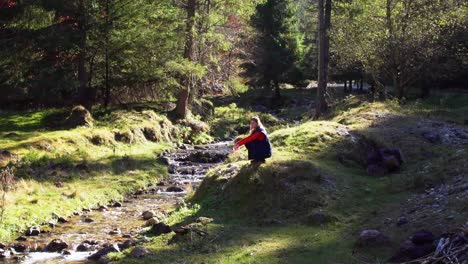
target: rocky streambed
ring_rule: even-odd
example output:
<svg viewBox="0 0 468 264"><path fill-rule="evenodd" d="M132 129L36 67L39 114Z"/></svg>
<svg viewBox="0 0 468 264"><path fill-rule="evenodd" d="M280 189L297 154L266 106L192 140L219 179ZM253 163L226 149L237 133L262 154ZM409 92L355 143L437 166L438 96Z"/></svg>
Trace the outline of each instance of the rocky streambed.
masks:
<svg viewBox="0 0 468 264"><path fill-rule="evenodd" d="M149 183L147 188L143 188L128 196L122 201L117 201L92 209L85 209L67 218L56 216L57 221L50 224L52 228L45 232L41 227L33 227L27 230L24 236L20 236L13 244L0 244L0 262L7 263L84 263L96 261L105 262L107 253L112 252L118 252L146 241L145 233L151 228L156 229L163 233L171 230L164 223L164 219L176 208L181 204L188 191L197 187L209 170L223 161L229 152L230 142L223 142L213 144L197 146L183 146L177 150L165 153L160 157L161 161L167 164L170 177L166 180L159 182ZM144 248L140 249L140 253L144 255Z"/></svg>

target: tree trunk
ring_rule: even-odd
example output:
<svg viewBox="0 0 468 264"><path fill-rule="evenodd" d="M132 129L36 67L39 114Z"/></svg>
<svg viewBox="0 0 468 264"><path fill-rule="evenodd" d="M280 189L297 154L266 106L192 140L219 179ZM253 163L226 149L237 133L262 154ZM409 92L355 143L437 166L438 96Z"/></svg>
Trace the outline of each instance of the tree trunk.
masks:
<svg viewBox="0 0 468 264"><path fill-rule="evenodd" d="M275 99L279 99L281 98L281 94L279 82L276 80L272 83L274 83L275 97Z"/></svg>
<svg viewBox="0 0 468 264"><path fill-rule="evenodd" d="M83 0L80 3L80 9L81 13L79 21L80 34L80 38L78 60L78 68L79 90L79 95L78 102L90 111L92 110L93 102L92 93L88 84L88 74L86 66L87 53L86 46L87 39L86 22L86 14L85 6Z"/></svg>
<svg viewBox="0 0 468 264"><path fill-rule="evenodd" d="M106 107L107 108L110 103L111 93L109 79L109 29L110 25L109 20L109 0L106 0L106 18L105 47L105 88L104 103L104 107Z"/></svg>
<svg viewBox="0 0 468 264"><path fill-rule="evenodd" d="M347 82L345 79L344 84L344 92L346 95L347 91Z"/></svg>
<svg viewBox="0 0 468 264"><path fill-rule="evenodd" d="M190 61L194 61L194 31L196 8L197 3L196 0L188 0L186 7L187 14L185 43L184 58ZM192 77L189 73L189 75L184 77L183 83L183 87L179 94L177 104L175 111L177 115L181 118L186 118L189 111L188 106L191 87L193 84Z"/></svg>
<svg viewBox="0 0 468 264"><path fill-rule="evenodd" d="M365 91L363 89L363 77L362 79L361 77L360 82L359 88L361 92Z"/></svg>
<svg viewBox="0 0 468 264"><path fill-rule="evenodd" d="M328 77L329 51L329 37L328 33L331 23L331 0L318 0L318 26L319 30L318 45L318 83L316 104L315 113L315 118L319 118L323 113L328 108L325 96L327 87Z"/></svg>

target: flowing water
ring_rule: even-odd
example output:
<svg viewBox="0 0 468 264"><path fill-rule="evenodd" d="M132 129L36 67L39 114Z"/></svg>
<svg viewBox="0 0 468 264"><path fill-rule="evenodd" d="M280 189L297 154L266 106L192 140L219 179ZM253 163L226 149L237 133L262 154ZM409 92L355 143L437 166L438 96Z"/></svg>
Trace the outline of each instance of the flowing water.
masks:
<svg viewBox="0 0 468 264"><path fill-rule="evenodd" d="M145 222L142 218L142 212L151 210L165 214L175 209L184 198L186 194L186 190L190 188L196 188L206 174L207 171L222 162L229 152L229 141L201 146L188 147L167 153L161 158L168 166L170 177L167 181L150 184L147 189L138 191L125 199L122 203L85 211L66 219L66 223L57 224L50 232L35 236L23 237L26 241L17 242L12 244L25 246L27 249L25 253L19 253L15 256L3 259L3 263L82 263L89 262L88 257L100 249L98 245L111 244L123 244L127 241L141 239L145 229ZM68 243L68 249L60 253L50 253L45 250L47 244L54 239L60 239ZM76 248L86 240L99 242L94 251L78 252Z"/></svg>

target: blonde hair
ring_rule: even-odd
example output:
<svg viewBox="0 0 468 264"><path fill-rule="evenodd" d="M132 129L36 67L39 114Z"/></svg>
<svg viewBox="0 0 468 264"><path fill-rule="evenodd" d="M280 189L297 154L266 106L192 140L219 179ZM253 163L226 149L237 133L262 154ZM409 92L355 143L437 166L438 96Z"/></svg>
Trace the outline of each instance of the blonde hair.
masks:
<svg viewBox="0 0 468 264"><path fill-rule="evenodd" d="M251 121L253 121L257 123L258 127L259 128L263 129L264 127L259 117L257 116L255 116L251 118ZM251 129L250 133L253 133L255 130L256 129Z"/></svg>

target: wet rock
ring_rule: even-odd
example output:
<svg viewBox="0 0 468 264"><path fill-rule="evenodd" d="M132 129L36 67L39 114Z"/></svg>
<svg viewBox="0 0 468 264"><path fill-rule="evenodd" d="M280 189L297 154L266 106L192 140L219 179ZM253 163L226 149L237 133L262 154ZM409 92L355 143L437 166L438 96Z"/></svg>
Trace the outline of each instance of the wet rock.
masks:
<svg viewBox="0 0 468 264"><path fill-rule="evenodd" d="M68 244L64 241L60 239L53 239L46 247L46 251L51 252L60 252L63 250L68 248Z"/></svg>
<svg viewBox="0 0 468 264"><path fill-rule="evenodd" d="M39 227L35 226L28 228L25 233L26 236L38 236L41 232Z"/></svg>
<svg viewBox="0 0 468 264"><path fill-rule="evenodd" d="M116 228L112 230L109 232L109 235L120 235L121 233L121 232L120 228Z"/></svg>
<svg viewBox="0 0 468 264"><path fill-rule="evenodd" d="M362 247L375 247L388 246L390 243L390 239L379 231L377 230L365 230L360 233L357 243L357 246Z"/></svg>
<svg viewBox="0 0 468 264"><path fill-rule="evenodd" d="M163 156L158 159L158 160L162 163L166 165L169 165L170 163L170 159L167 157Z"/></svg>
<svg viewBox="0 0 468 264"><path fill-rule="evenodd" d="M162 181L158 183L157 182L157 186L167 186L167 182L163 181Z"/></svg>
<svg viewBox="0 0 468 264"><path fill-rule="evenodd" d="M27 238L23 236L21 236L17 238L16 241L21 241L22 242L27 241Z"/></svg>
<svg viewBox="0 0 468 264"><path fill-rule="evenodd" d="M25 244L19 243L15 244L14 244L10 247L16 252L18 252L23 253L29 251L30 247Z"/></svg>
<svg viewBox="0 0 468 264"><path fill-rule="evenodd" d="M90 218L85 218L83 221L86 223L90 223L94 222L94 220Z"/></svg>
<svg viewBox="0 0 468 264"><path fill-rule="evenodd" d="M156 216L156 213L154 211L148 210L149 211L144 211L142 214L142 216L144 220L148 220Z"/></svg>
<svg viewBox="0 0 468 264"><path fill-rule="evenodd" d="M184 190L183 188L176 186L172 186L168 188L165 190L168 192L183 192Z"/></svg>
<svg viewBox="0 0 468 264"><path fill-rule="evenodd" d="M120 252L119 246L116 244L108 244L103 247L103 248L99 250L95 253L88 257L89 259L94 260L99 260L104 256L105 256L110 253L115 252Z"/></svg>
<svg viewBox="0 0 468 264"><path fill-rule="evenodd" d="M409 221L407 218L408 217L401 216L403 217L399 217L396 224L398 227L402 226L410 222Z"/></svg>
<svg viewBox="0 0 468 264"><path fill-rule="evenodd" d="M172 229L167 225L163 223L158 223L151 228L150 232L156 236L163 234L171 233L172 231Z"/></svg>
<svg viewBox="0 0 468 264"><path fill-rule="evenodd" d="M432 232L425 230L422 230L418 231L411 236L411 240L414 244L418 245L427 244L433 243L435 241L435 237Z"/></svg>
<svg viewBox="0 0 468 264"><path fill-rule="evenodd" d="M83 214L80 212L76 211L72 213L74 214L73 215L77 216L81 216Z"/></svg>
<svg viewBox="0 0 468 264"><path fill-rule="evenodd" d="M87 243L83 243L79 245L78 246L76 249L77 252L84 252L91 251L95 250L95 246L91 245Z"/></svg>
<svg viewBox="0 0 468 264"><path fill-rule="evenodd" d="M98 207L97 210L102 212L103 211L108 211L108 210L107 206L103 205L102 205Z"/></svg>
<svg viewBox="0 0 468 264"><path fill-rule="evenodd" d="M100 241L92 239L88 240L83 241L83 243L86 243L92 245L97 245L101 242Z"/></svg>
<svg viewBox="0 0 468 264"><path fill-rule="evenodd" d="M113 207L117 207L116 208L124 206L121 204L123 203L117 202L116 201L113 205Z"/></svg>
<svg viewBox="0 0 468 264"><path fill-rule="evenodd" d="M57 220L58 223L66 223L69 221L63 217L58 217Z"/></svg>
<svg viewBox="0 0 468 264"><path fill-rule="evenodd" d="M65 250L61 253L64 255L71 255L72 254L71 251L67 250Z"/></svg>
<svg viewBox="0 0 468 264"><path fill-rule="evenodd" d="M6 244L0 242L0 249L4 249L8 246Z"/></svg>
<svg viewBox="0 0 468 264"><path fill-rule="evenodd" d="M146 248L142 246L137 246L139 247L135 247L130 253L129 256L132 258L141 258L146 256L151 253L146 249Z"/></svg>
<svg viewBox="0 0 468 264"><path fill-rule="evenodd" d="M121 250L124 250L136 245L137 243L137 241L130 239L129 239L118 245Z"/></svg>
<svg viewBox="0 0 468 264"><path fill-rule="evenodd" d="M0 259L7 258L10 256L10 252L11 251L7 250L0 248Z"/></svg>

